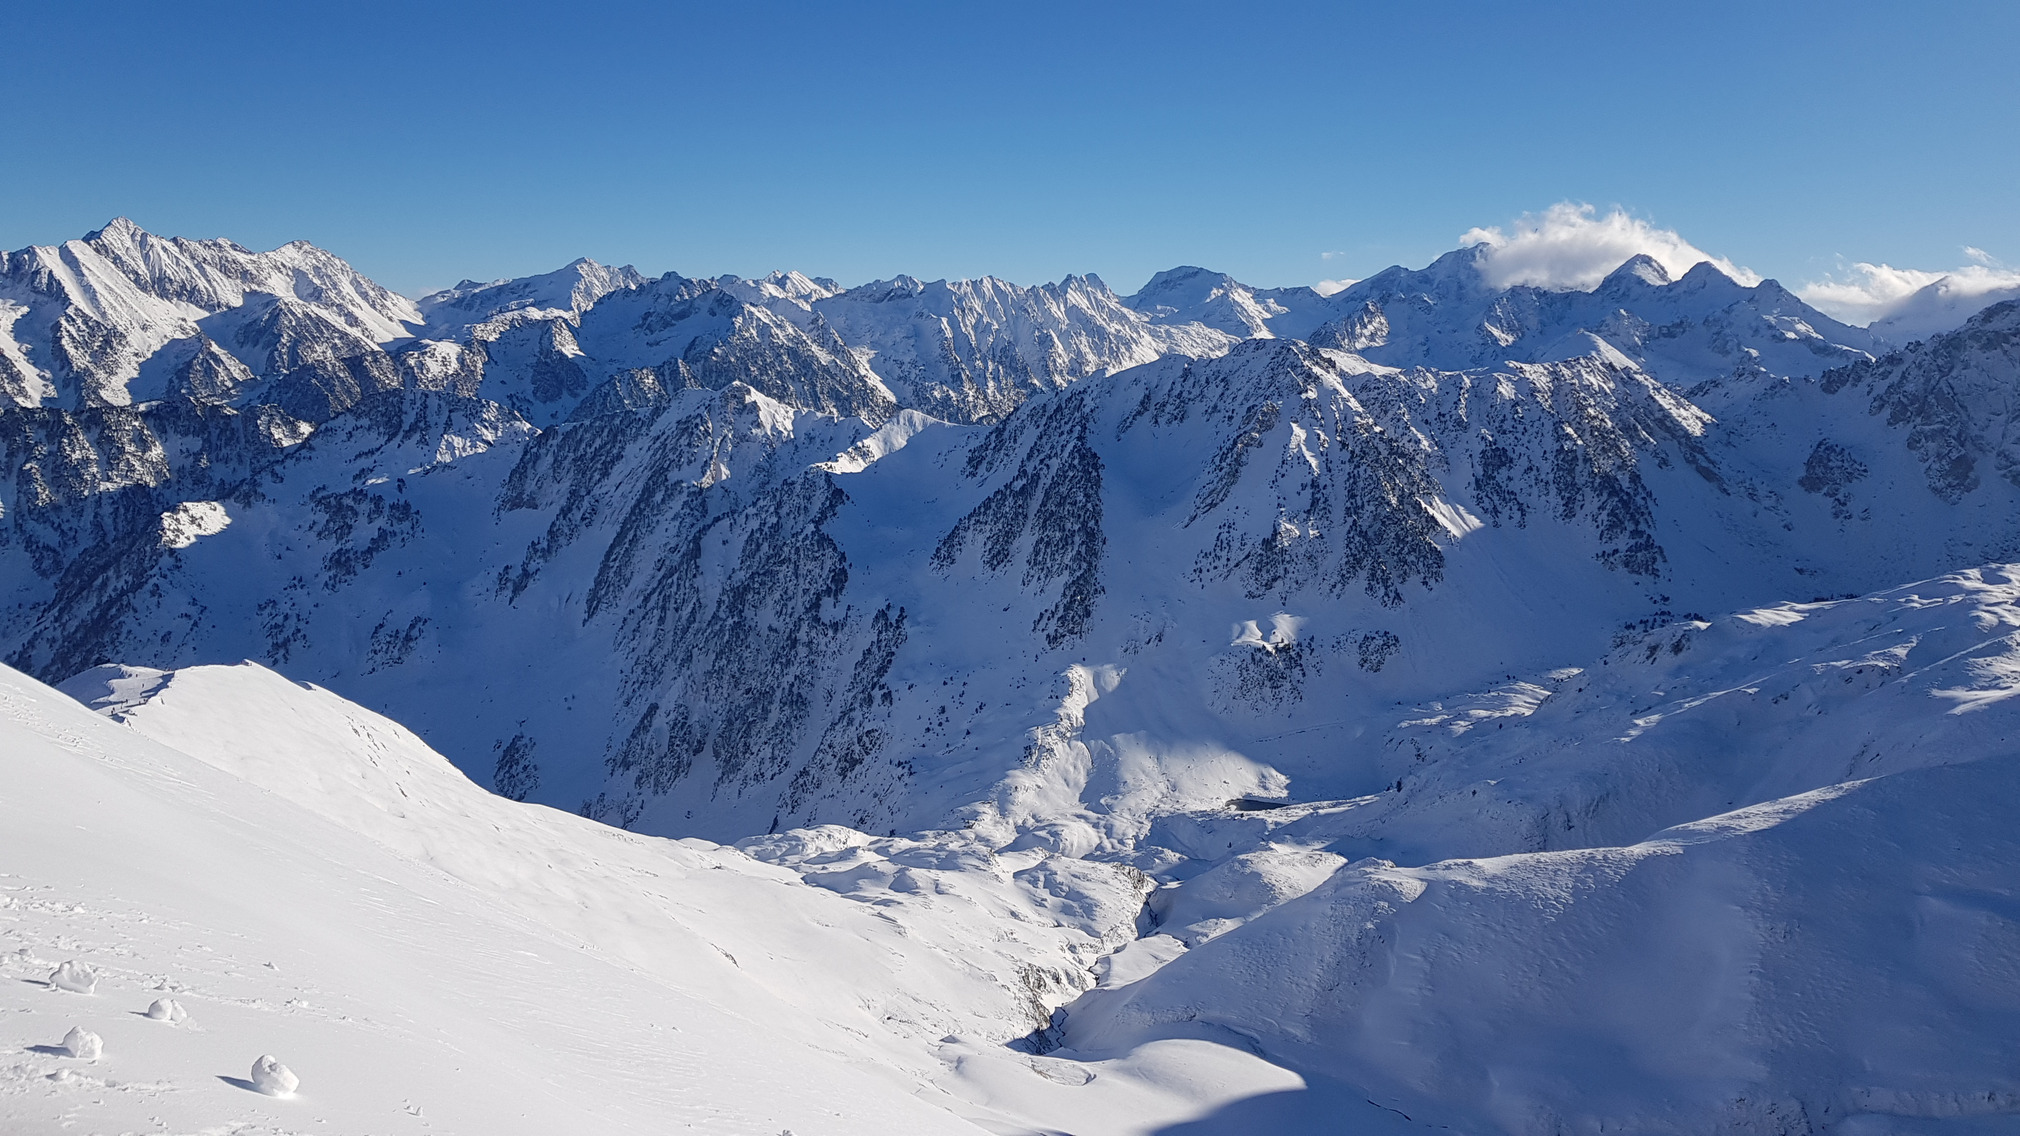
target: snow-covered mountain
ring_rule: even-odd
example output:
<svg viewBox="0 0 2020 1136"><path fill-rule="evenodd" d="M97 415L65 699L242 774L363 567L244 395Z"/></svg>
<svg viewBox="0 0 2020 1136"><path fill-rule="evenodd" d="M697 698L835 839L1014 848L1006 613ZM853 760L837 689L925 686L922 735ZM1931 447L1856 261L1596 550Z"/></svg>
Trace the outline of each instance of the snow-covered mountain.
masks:
<svg viewBox="0 0 2020 1136"><path fill-rule="evenodd" d="M1977 268L1960 273L1946 274L1921 287L1896 303L1888 314L1873 323L1873 331L1896 343L1906 343L1955 329L1977 313L1992 305L2020 298L2020 280L2010 271L1999 272Z"/></svg>
<svg viewBox="0 0 2020 1136"><path fill-rule="evenodd" d="M899 392L901 404L953 422L984 422L997 420L1034 394L1060 389L1077 380L1138 365L1172 353L1202 356L1223 352L1236 337L1205 325L1152 323L1127 306L1098 279L1087 275L1029 289L993 278L925 283L909 277L880 281L812 301L812 310L832 325Z"/></svg>
<svg viewBox="0 0 2020 1136"><path fill-rule="evenodd" d="M591 1115L605 1131L658 1131L682 1121L715 1131L1074 1131L1108 1133L1603 1129L1686 1132L2000 1131L2020 1105L2006 1050L2020 1002L2010 963L2014 705L2020 567L2006 565L1849 600L1769 606L1651 629L1591 661L1393 713L1366 741L1395 782L1345 800L1242 799L1164 813L1139 843L1159 872L951 831L885 839L833 825L722 845L646 838L481 792L397 724L259 667L97 668L64 688L124 728L22 675L0 671L10 861L0 904L14 948L0 956L13 1054L0 1059L10 1131L235 1123L248 1130L544 1132ZM236 1074L261 1053L275 1053L302 1078L292 1099L268 1099ZM94 1060L71 1058L60 1039L75 1028L103 1039ZM173 1025L140 1012L165 997L188 1015ZM88 996L55 988L81 966L91 968Z"/></svg>
<svg viewBox="0 0 2020 1136"><path fill-rule="evenodd" d="M1254 289L1224 274L1189 266L1162 271L1123 303L1160 324L1177 325L1196 322L1239 338L1280 336L1301 339L1331 316L1331 307L1319 293L1309 288Z"/></svg>
<svg viewBox="0 0 2020 1136"><path fill-rule="evenodd" d="M263 402L329 414L345 408L362 392L398 386L397 373L380 345L403 336L421 319L413 303L373 283L337 258L304 242L256 254L228 241L158 238L121 218L79 240L7 254L0 264L0 398L14 407L94 408L179 396L198 402L228 401L254 380L267 380Z"/></svg>
<svg viewBox="0 0 2020 1136"><path fill-rule="evenodd" d="M1673 283L1651 259L1633 259L1589 293L1487 288L1465 249L1418 273L1396 269L1304 306L1333 305L1309 341L1147 321L1091 279L1043 289L908 282L847 291L794 274L760 281L651 279L581 261L545 278L453 289L420 303L384 388L310 408L261 379L224 402L178 393L138 404L9 411L8 657L50 679L108 660L167 665L246 656L307 672L420 728L462 765L503 790L645 829L734 834L832 819L888 831L979 808L1011 825L1065 823L1002 797L1078 697L1069 667L1155 673L1142 698L1188 706L1166 741L1248 750L1261 735L1368 693L1415 698L1598 648L1621 628L1671 613L1868 590L2017 551L2001 426L2012 330L1998 308L1951 336L1874 363L1872 337L1827 320L1770 282L1746 288L1705 265ZM942 359L1017 357L1042 318L1122 329L1042 378L961 387L1016 399L994 427L949 422L912 405L921 380L884 380L897 343L951 343ZM1207 274L1173 272L1145 295L1209 288L1287 320L1292 307ZM1123 334L1175 328L1196 339L1196 354ZM108 229L124 246L181 248L127 228ZM223 313L254 327L262 299Z"/></svg>
<svg viewBox="0 0 2020 1136"><path fill-rule="evenodd" d="M1387 269L1326 298L1337 316L1303 337L1394 365L1459 370L1507 360L1538 362L1589 354L1597 338L1665 382L1682 387L1725 376L1806 376L1869 356L1887 345L1871 333L1839 323L1808 306L1773 280L1747 287L1705 261L1674 281L1660 263L1644 254L1628 260L1590 291L1558 291L1523 285L1497 290L1488 285L1479 267L1488 247L1477 245L1448 254L1423 270Z"/></svg>
<svg viewBox="0 0 2020 1136"><path fill-rule="evenodd" d="M993 280L841 286L794 273L703 281L577 262L542 278L458 286L409 305L307 245L254 255L225 242L162 241L119 223L85 241L8 258L5 449L16 476L0 489L0 634L10 665L87 697L163 742L455 876L506 820L461 821L454 855L374 828L396 785L299 779L301 761L352 769L358 754L297 746L271 762L204 729L262 738L290 715L338 714L371 735L401 721L500 802L430 765L458 816L535 817L541 803L640 834L710 839L890 916L945 979L876 1060L915 1078L951 1059L958 1099L1035 1130L1141 1131L1182 1117L1243 1132L1242 1094L1278 1092L1287 1117L1354 1105L1372 1131L1423 1111L1463 1130L1835 1131L1851 1117L2007 1110L2020 1086L1944 1048L1985 1044L2006 1019L1944 1017L1943 963L1883 934L1841 945L1848 923L1770 940L1844 870L1888 880L1844 915L1883 922L1916 905L1918 873L2012 866L2000 843L1967 863L1933 842L1847 868L1840 840L1878 857L1877 826L1941 815L1974 832L2000 797L2009 582L1995 565L2020 558L2020 474L2006 419L2020 371L2020 303L1906 348L1825 317L1779 286L1634 257L1588 292L1488 285L1478 245L1323 296L1176 268L1125 301L1091 276L1031 289ZM1833 958L1932 992L1912 1013L1808 979ZM1876 1026L1960 1040L1894 1047L1886 1075L1845 1072L1846 1032ZM1274 1063L1212 1065L1225 1093L1158 1094L1234 1039ZM1674 983L1637 972L1605 937L1620 926L1667 945ZM1403 968L1383 927L1452 946L1436 976ZM312 714L286 683L202 666L248 659L327 688ZM1690 968L1689 951L1758 961L1760 981ZM1794 1034L1761 1025L1827 1002L1840 1025ZM1261 977L1304 956L1326 959L1319 985ZM1496 973L1541 977L1468 1017ZM1753 915L1675 937L1674 921L1736 906ZM1645 1018L1598 1013L1596 989L1651 1007ZM1692 998L1726 1007L1676 1036ZM1412 1005L1401 1056L1374 1053ZM732 887L693 901L735 919ZM2012 914L1992 903L1983 935L2010 934ZM1588 894L1577 920L1536 922ZM1090 1071L1126 1087L1081 1093Z"/></svg>

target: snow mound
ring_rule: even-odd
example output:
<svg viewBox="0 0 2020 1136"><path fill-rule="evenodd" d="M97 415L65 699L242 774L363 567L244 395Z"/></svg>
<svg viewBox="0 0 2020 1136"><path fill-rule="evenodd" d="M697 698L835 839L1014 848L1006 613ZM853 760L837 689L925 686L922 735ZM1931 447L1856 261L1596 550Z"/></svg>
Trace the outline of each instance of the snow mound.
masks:
<svg viewBox="0 0 2020 1136"><path fill-rule="evenodd" d="M252 1064L250 1079L255 1089L266 1095L285 1098L293 1096L299 1085L299 1078L294 1072L271 1055L262 1055Z"/></svg>
<svg viewBox="0 0 2020 1136"><path fill-rule="evenodd" d="M99 1035L74 1025L66 1034L62 1042L62 1047L71 1057L95 1063L103 1054L103 1041Z"/></svg>
<svg viewBox="0 0 2020 1136"><path fill-rule="evenodd" d="M178 1024L188 1020L188 1012L181 1002L168 998L159 998L151 1003L145 1013L148 1019Z"/></svg>
<svg viewBox="0 0 2020 1136"><path fill-rule="evenodd" d="M91 966L72 960L61 964L49 975L48 984L59 990L88 995L94 992L99 977Z"/></svg>

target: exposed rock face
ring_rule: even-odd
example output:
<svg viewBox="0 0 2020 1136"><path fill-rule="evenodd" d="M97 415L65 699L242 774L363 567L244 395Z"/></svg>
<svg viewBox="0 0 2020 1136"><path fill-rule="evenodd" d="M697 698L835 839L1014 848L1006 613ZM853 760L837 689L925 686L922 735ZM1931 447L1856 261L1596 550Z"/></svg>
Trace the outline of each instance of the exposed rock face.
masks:
<svg viewBox="0 0 2020 1136"><path fill-rule="evenodd" d="M1870 413L1907 432L1907 445L1923 462L1931 491L1953 505L1977 488L1985 472L2020 485L2020 422L2016 422L2009 402L2015 373L2020 371L2020 301L2008 301L1984 310L1956 331L1916 343L1883 359L1833 370L1820 383L1826 391L1854 390L1870 398Z"/></svg>
<svg viewBox="0 0 2020 1136"><path fill-rule="evenodd" d="M993 575L1015 565L1022 566L1019 587L1045 592L1057 584L1057 599L1040 613L1031 627L1052 647L1084 633L1102 588L1100 568L1106 538L1102 529L1102 461L1088 443L1090 406L1084 391L1053 400L998 427L968 454L963 473L972 481L996 482L994 474L1010 474L944 536L933 551L932 565L943 572L955 567L972 541L977 547L980 570Z"/></svg>

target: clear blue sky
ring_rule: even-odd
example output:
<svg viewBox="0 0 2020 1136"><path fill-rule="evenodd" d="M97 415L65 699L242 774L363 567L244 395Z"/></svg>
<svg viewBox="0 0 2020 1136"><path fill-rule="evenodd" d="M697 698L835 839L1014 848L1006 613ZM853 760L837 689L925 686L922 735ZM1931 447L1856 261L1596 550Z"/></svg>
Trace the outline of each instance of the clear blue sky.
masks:
<svg viewBox="0 0 2020 1136"><path fill-rule="evenodd" d="M0 246L58 242L124 213L155 232L231 238L260 249L306 237L400 291L549 269L577 256L698 275L792 267L852 283L905 271L926 278L992 273L1028 283L1091 270L1127 293L1160 267L1203 263L1261 285L1303 283L1429 261L1472 226L1500 224L1565 199L1625 207L1711 251L1792 283L1827 273L1841 257L1936 269L1961 264L1964 244L2020 261L2020 3L1376 3L576 3L48 3L13 4L5 19L5 176L0 178Z"/></svg>

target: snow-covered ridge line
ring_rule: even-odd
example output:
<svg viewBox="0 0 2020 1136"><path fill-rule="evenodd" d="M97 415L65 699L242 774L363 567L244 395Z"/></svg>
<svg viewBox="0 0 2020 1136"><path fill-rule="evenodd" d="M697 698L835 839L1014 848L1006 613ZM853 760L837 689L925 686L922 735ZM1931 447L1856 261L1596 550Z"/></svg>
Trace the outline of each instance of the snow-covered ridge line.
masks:
<svg viewBox="0 0 2020 1136"><path fill-rule="evenodd" d="M1673 281L1665 263L1640 253L1606 278L1543 286L1496 274L1519 240L1479 240L1418 272L1396 267L1325 296L1310 288L1258 289L1196 267L1167 270L1126 299L1090 275L1030 288L991 278L926 283L906 276L850 288L787 271L760 280L657 278L580 259L549 274L482 284L470 281L408 302L303 241L258 254L227 241L154 237L122 218L80 240L8 254L0 262L0 397L7 405L79 408L178 397L237 405L266 404L318 421L372 393L400 386L455 390L504 402L539 426L566 418L592 392L612 382L723 386L725 367L745 382L820 410L884 417L901 407L956 421L995 421L1032 394L1176 353L1205 358L1254 337L1314 339L1390 362L1456 368L1509 360L1548 361L1578 331L1593 333L1660 373L1681 344L1645 354L1647 331L1672 327L1676 310L1704 309L1706 287L1755 310L1709 345L1730 365L1789 344L1871 353L1889 342L1880 334L1833 322L1775 284L1702 262ZM811 387L784 381L783 372L834 371ZM1770 370L1806 369L1793 356L1767 362ZM1629 278L1658 292L1626 296ZM1947 300L1950 325L1971 313ZM1765 336L1748 325L1761 315L1774 325ZM1916 335L1943 329L1922 317Z"/></svg>

